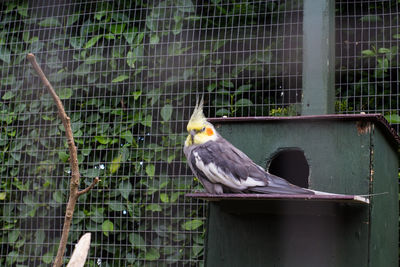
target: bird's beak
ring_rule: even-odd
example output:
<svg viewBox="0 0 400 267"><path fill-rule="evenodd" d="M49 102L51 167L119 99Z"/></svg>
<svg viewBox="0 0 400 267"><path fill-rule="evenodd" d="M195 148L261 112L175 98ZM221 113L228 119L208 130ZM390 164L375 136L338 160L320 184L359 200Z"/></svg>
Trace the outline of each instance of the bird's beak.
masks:
<svg viewBox="0 0 400 267"><path fill-rule="evenodd" d="M196 134L197 133L193 130L192 130L189 132L191 136L192 144L194 143L194 137Z"/></svg>

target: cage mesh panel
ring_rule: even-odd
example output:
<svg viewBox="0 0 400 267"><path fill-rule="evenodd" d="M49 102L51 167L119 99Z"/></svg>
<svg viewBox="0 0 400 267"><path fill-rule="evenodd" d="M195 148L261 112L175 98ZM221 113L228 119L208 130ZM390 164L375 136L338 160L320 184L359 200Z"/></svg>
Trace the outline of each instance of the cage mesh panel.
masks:
<svg viewBox="0 0 400 267"><path fill-rule="evenodd" d="M61 121L58 117L56 107L25 58L27 53L33 52L61 99L70 118L77 147L81 173L81 188L87 187L97 175L102 181L89 193L78 198L66 253L68 259L78 238L87 232L92 232L92 245L89 254L89 266L203 266L206 205L201 201L184 198L184 194L202 188L187 168L182 151L185 127L197 95L205 95L206 116L296 115L300 104L301 84L302 5L300 1L210 1L173 0L144 3L129 1L85 1L74 3L67 1L7 1L0 4L0 266L48 266L54 259L60 237L69 190L70 171L68 150Z"/></svg>
<svg viewBox="0 0 400 267"><path fill-rule="evenodd" d="M336 1L336 84L336 110L340 113L357 113L361 112L374 113L382 113L398 131L400 122L398 113L399 107L399 86L398 82L399 66L399 44L400 36L398 15L400 11L398 1Z"/></svg>

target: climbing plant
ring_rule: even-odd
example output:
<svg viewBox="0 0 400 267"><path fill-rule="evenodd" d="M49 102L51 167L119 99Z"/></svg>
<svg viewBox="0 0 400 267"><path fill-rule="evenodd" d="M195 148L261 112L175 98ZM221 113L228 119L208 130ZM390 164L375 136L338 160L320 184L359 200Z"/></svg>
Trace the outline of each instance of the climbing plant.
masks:
<svg viewBox="0 0 400 267"><path fill-rule="evenodd" d="M148 266L160 264L202 265L203 253L205 206L201 201L184 199L185 192L202 189L187 170L181 148L185 138L184 127L197 93L205 95L208 116L228 116L285 114L284 104L297 103L298 99L277 89L265 91L266 82L273 88L280 87L278 79L265 79L270 75L276 77L288 71L288 67L277 62L294 59L281 52L285 38L283 30L275 29L279 37L267 39L265 33L248 31L257 25L278 25L285 19L276 15L282 10L292 10L296 15L299 11L299 2L232 2L228 4L217 1L199 5L190 0L166 0L146 3L142 1L89 2L66 5L59 8L55 5L43 6L24 1L9 1L0 3L0 227L0 265L15 266L48 266L54 259L59 240L67 198L70 173L68 147L64 139L64 130L54 105L25 59L28 53L34 53L64 105L71 122L77 148L82 179L81 188L87 187L96 176L102 180L90 193L81 197L76 208L66 254L71 254L74 242L85 232L92 232L92 244L87 266ZM297 52L294 62L301 58Z"/></svg>

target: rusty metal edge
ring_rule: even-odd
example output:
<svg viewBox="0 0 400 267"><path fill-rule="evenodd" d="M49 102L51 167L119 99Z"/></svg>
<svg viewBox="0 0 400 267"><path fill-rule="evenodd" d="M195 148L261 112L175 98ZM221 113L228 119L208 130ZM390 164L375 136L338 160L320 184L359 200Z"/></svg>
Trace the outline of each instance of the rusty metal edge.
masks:
<svg viewBox="0 0 400 267"><path fill-rule="evenodd" d="M376 124L383 132L389 140L399 147L400 145L400 138L395 130L384 117L383 115L379 114L330 114L328 115L311 115L301 116L279 117L269 117L265 116L261 117L229 117L213 118L209 118L208 121L212 123L218 123L241 122L251 122L292 121L315 121L330 120L353 121L361 121L372 122Z"/></svg>
<svg viewBox="0 0 400 267"><path fill-rule="evenodd" d="M319 201L342 202L347 202L365 204L369 204L369 199L355 195L303 195L265 194L221 194L221 195L205 193L189 193L184 195L185 197L192 198L197 198L209 201L235 200L273 200L306 201L308 200L313 201Z"/></svg>

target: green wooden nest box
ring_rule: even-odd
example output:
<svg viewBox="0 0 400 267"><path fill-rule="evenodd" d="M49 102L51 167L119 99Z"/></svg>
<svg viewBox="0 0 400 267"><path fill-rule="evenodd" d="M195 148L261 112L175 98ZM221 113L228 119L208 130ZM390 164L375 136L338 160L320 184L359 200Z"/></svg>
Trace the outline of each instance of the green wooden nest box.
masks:
<svg viewBox="0 0 400 267"><path fill-rule="evenodd" d="M349 195L348 199L331 197L319 198L299 198L287 196L259 197L247 194L218 196L198 193L189 195L210 200L207 222L206 266L253 266L305 266L309 267L348 266L398 266L398 159L397 150L399 142L398 136L381 115L324 115L319 116L238 118L223 118L210 120L218 129L220 134L245 153L259 165L299 186L306 187L316 190ZM369 204L355 199L353 195L379 194L369 198Z"/></svg>

